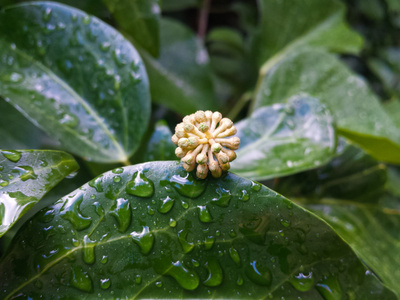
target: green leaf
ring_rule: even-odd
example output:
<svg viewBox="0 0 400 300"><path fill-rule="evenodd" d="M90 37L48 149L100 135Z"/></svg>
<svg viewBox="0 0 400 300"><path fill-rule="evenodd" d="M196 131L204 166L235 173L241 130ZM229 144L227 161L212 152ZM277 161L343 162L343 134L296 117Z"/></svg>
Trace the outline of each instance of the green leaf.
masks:
<svg viewBox="0 0 400 300"><path fill-rule="evenodd" d="M95 17L91 17L76 9L52 2L35 2L8 8L0 13L0 52L2 59L0 63L0 95L4 97L27 117L52 137L60 141L65 149L87 159L102 162L125 161L137 148L148 123L150 108L150 101L147 76L141 60L135 49L115 30Z"/></svg>
<svg viewBox="0 0 400 300"><path fill-rule="evenodd" d="M208 109L212 110L216 109L216 103L207 52L201 41L189 28L178 22L168 19L161 19L160 24L160 54L157 60L144 51L141 52L149 76L152 100L169 108L183 115L189 114L200 109L204 110Z"/></svg>
<svg viewBox="0 0 400 300"><path fill-rule="evenodd" d="M400 289L398 284L400 280L400 258L398 254L400 250L400 198L385 195L383 191L387 176L385 167L361 151L353 147L347 147L343 153L328 165L317 172L310 172L285 180L279 184L278 189L291 198L314 212L328 222L335 230L353 249L362 260L377 274L384 284L400 295Z"/></svg>
<svg viewBox="0 0 400 300"><path fill-rule="evenodd" d="M177 11L186 9L191 8L195 8L200 6L199 1L200 0L162 0L162 11Z"/></svg>
<svg viewBox="0 0 400 300"><path fill-rule="evenodd" d="M298 49L299 47L310 46L323 49L334 52L345 53L357 53L361 50L363 43L361 36L349 28L345 21L345 5L336 0L306 0L302 1L290 0L274 1L264 0L260 0L261 19L258 31L253 38L252 47L256 62L258 66L263 65L261 73L265 74L268 69L294 49Z"/></svg>
<svg viewBox="0 0 400 300"><path fill-rule="evenodd" d="M320 299L340 299L346 295L360 299L369 299L371 294L380 299L395 299L394 295L388 290L367 270L350 249L324 222L281 196L257 183L229 174L219 179L196 180L175 162L154 162L113 170L92 181L34 216L17 234L11 246L0 262L2 280L1 297L6 300L18 295L22 297L50 298L56 294L70 299L102 297L107 298L230 298L293 298Z"/></svg>
<svg viewBox="0 0 400 300"><path fill-rule="evenodd" d="M253 109L267 105L283 102L293 95L303 92L319 99L331 110L337 124L338 133L358 144L377 159L398 164L400 163L400 132L385 112L376 97L364 81L349 70L332 55L318 50L305 50L291 55L277 65L266 74L256 96Z"/></svg>
<svg viewBox="0 0 400 300"><path fill-rule="evenodd" d="M238 131L237 135L241 140L241 144L237 154L237 158L232 164L231 170L239 175L253 179L262 180L291 174L319 166L329 161L335 155L336 137L331 114L317 99L305 96L294 96L288 100L288 104L276 104L272 106L259 108L247 119L235 124Z"/></svg>
<svg viewBox="0 0 400 300"><path fill-rule="evenodd" d="M161 0L102 0L116 20L121 29L132 37L148 52L154 56L158 56L159 50L159 22L161 10L160 5Z"/></svg>
<svg viewBox="0 0 400 300"><path fill-rule="evenodd" d="M383 106L386 112L391 118L398 128L400 129L400 98L398 99L393 99L389 102L385 103L384 104Z"/></svg>
<svg viewBox="0 0 400 300"><path fill-rule="evenodd" d="M79 167L73 157L66 153L58 151L34 150L0 150L0 237L24 214L46 194L50 190L69 174L77 170Z"/></svg>
<svg viewBox="0 0 400 300"><path fill-rule="evenodd" d="M8 149L32 149L39 148L45 141L47 137L41 130L34 126L19 112L12 106L5 101L0 98L0 109L1 113L0 122L0 139L2 147Z"/></svg>
<svg viewBox="0 0 400 300"><path fill-rule="evenodd" d="M150 139L147 144L146 148L144 151L144 161L172 160L176 160L177 158L175 154L175 150L177 146L171 141L172 134L170 130L165 121L160 121L156 123L154 131Z"/></svg>

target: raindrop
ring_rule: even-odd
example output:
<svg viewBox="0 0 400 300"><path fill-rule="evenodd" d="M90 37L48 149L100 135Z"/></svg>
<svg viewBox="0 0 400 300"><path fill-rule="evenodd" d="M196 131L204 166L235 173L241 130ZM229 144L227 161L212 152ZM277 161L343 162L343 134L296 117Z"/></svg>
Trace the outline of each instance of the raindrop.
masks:
<svg viewBox="0 0 400 300"><path fill-rule="evenodd" d="M202 283L205 285L211 287L219 286L222 282L223 278L223 274L222 269L220 265L216 259L211 259L205 264L205 268L208 270L209 274L208 278Z"/></svg>
<svg viewBox="0 0 400 300"><path fill-rule="evenodd" d="M210 250L213 246L215 242L216 238L212 236L208 236L205 238L204 245L205 250Z"/></svg>
<svg viewBox="0 0 400 300"><path fill-rule="evenodd" d="M179 175L173 175L170 180L169 180L171 184L177 191L177 192L183 196L191 198L196 198L200 196L204 191L206 187L206 181L204 180L198 180L193 177L191 173L187 173L185 178Z"/></svg>
<svg viewBox="0 0 400 300"><path fill-rule="evenodd" d="M113 206L111 212L110 210L109 214L115 217L118 223L118 231L122 233L126 231L129 226L131 222L131 214L130 204L129 200L121 198L119 198Z"/></svg>
<svg viewBox="0 0 400 300"><path fill-rule="evenodd" d="M240 257L238 252L234 247L230 247L229 252L231 258L239 267L240 265Z"/></svg>
<svg viewBox="0 0 400 300"><path fill-rule="evenodd" d="M210 213L207 208L207 206L197 206L198 210L199 216L200 221L206 223L212 222L212 218Z"/></svg>
<svg viewBox="0 0 400 300"><path fill-rule="evenodd" d="M249 196L248 192L246 190L242 190L242 194L239 196L239 200L244 201L248 201L250 197Z"/></svg>
<svg viewBox="0 0 400 300"><path fill-rule="evenodd" d="M16 72L11 72L13 73L5 75L1 78L6 82L13 83L20 83L25 79L24 75L21 74Z"/></svg>
<svg viewBox="0 0 400 300"><path fill-rule="evenodd" d="M199 277L197 273L184 267L181 261L175 261L177 262L172 262L168 265L163 262L157 265L157 271L164 275L168 275L174 278L178 283L181 287L187 290L193 290L197 288L200 282Z"/></svg>
<svg viewBox="0 0 400 300"><path fill-rule="evenodd" d="M103 42L105 43L100 44L100 49L102 52L106 52L110 49L111 45L111 43L107 42Z"/></svg>
<svg viewBox="0 0 400 300"><path fill-rule="evenodd" d="M236 283L239 287L240 286L243 285L243 281L244 283L242 276L239 275L237 280Z"/></svg>
<svg viewBox="0 0 400 300"><path fill-rule="evenodd" d="M255 191L260 191L261 187L261 184L253 181L252 182L251 188Z"/></svg>
<svg viewBox="0 0 400 300"><path fill-rule="evenodd" d="M101 260L102 265L103 264L107 263L108 259L108 257L104 255L103 256Z"/></svg>
<svg viewBox="0 0 400 300"><path fill-rule="evenodd" d="M103 192L103 180L102 175L99 176L93 179L88 183L90 187L95 188L95 189L99 194L99 192Z"/></svg>
<svg viewBox="0 0 400 300"><path fill-rule="evenodd" d="M293 287L297 289L298 291L305 292L309 290L313 287L314 281L313 277L312 276L312 272L308 273L309 274L300 273L294 276L289 280Z"/></svg>
<svg viewBox="0 0 400 300"><path fill-rule="evenodd" d="M91 218L87 217L84 217L81 213L79 208L81 203L83 199L83 193L79 193L74 196L66 198L68 199L64 202L64 203L60 211L60 213L61 217L71 222L71 223L76 230L82 230L90 226L91 222Z"/></svg>
<svg viewBox="0 0 400 300"><path fill-rule="evenodd" d="M148 226L144 226L142 232L132 232L131 235L134 242L138 244L141 250L142 254L146 255L150 252L153 246L154 242L154 236L150 231Z"/></svg>
<svg viewBox="0 0 400 300"><path fill-rule="evenodd" d="M95 261L94 247L96 244L95 242L90 240L88 236L89 235L85 235L83 241L83 259L85 263L89 264L93 264Z"/></svg>
<svg viewBox="0 0 400 300"><path fill-rule="evenodd" d="M162 282L160 281L158 281L155 283L156 287L161 288L162 286Z"/></svg>
<svg viewBox="0 0 400 300"><path fill-rule="evenodd" d="M116 174L120 174L123 173L123 168L116 168L112 170L112 173Z"/></svg>
<svg viewBox="0 0 400 300"><path fill-rule="evenodd" d="M19 167L15 167L12 172L18 172L19 174L19 176L22 181L26 181L30 179L34 180L37 179L37 175L34 172L33 168L29 166L17 166Z"/></svg>
<svg viewBox="0 0 400 300"><path fill-rule="evenodd" d="M317 290L325 300L338 300L342 299L342 293L340 285L336 277L331 276L327 276L316 284L316 288Z"/></svg>
<svg viewBox="0 0 400 300"><path fill-rule="evenodd" d="M121 178L120 176L114 176L113 179L113 181L117 183L120 182Z"/></svg>
<svg viewBox="0 0 400 300"><path fill-rule="evenodd" d="M142 281L142 279L140 275L136 275L135 283L136 282L138 284L140 284Z"/></svg>
<svg viewBox="0 0 400 300"><path fill-rule="evenodd" d="M164 214L169 212L172 208L174 204L174 199L173 199L168 196L164 199L160 199L160 205L158 209L159 212Z"/></svg>
<svg viewBox="0 0 400 300"><path fill-rule="evenodd" d="M111 282L109 278L104 278L106 279L101 279L100 281L100 285L102 289L108 289L110 286Z"/></svg>
<svg viewBox="0 0 400 300"><path fill-rule="evenodd" d="M195 244L187 241L187 236L189 231L186 229L184 229L178 232L178 238L181 245L183 249L184 253L188 253L193 250Z"/></svg>
<svg viewBox="0 0 400 300"><path fill-rule="evenodd" d="M270 271L267 267L261 265L254 260L254 261L250 262L247 266L245 270L246 275L250 280L259 285L265 286L269 286L271 284L272 276L271 272Z"/></svg>
<svg viewBox="0 0 400 300"><path fill-rule="evenodd" d="M2 153L3 156L9 160L13 162L18 162L21 158L21 153L17 151L13 150L3 150Z"/></svg>
<svg viewBox="0 0 400 300"><path fill-rule="evenodd" d="M182 200L181 203L181 204L184 209L188 209L189 205L188 203Z"/></svg>
<svg viewBox="0 0 400 300"><path fill-rule="evenodd" d="M82 21L84 25L89 25L91 20L90 16L87 15L83 17Z"/></svg>
<svg viewBox="0 0 400 300"><path fill-rule="evenodd" d="M92 282L90 277L87 273L83 272L82 267L78 266L74 266L70 268L72 272L71 284L72 286L82 291L87 292L91 292L92 290Z"/></svg>
<svg viewBox="0 0 400 300"><path fill-rule="evenodd" d="M153 182L146 177L141 170L134 173L134 174L131 181L128 182L126 188L126 192L129 194L140 197L149 197L153 195L154 191L154 186Z"/></svg>
<svg viewBox="0 0 400 300"><path fill-rule="evenodd" d="M7 186L9 183L9 181L1 179L0 180L0 186L3 187Z"/></svg>
<svg viewBox="0 0 400 300"><path fill-rule="evenodd" d="M52 9L48 7L44 10L43 11L42 15L42 19L44 22L48 22L49 21L51 16L52 10Z"/></svg>
<svg viewBox="0 0 400 300"><path fill-rule="evenodd" d="M285 227L289 227L290 225L290 221L283 219L281 219L281 224Z"/></svg>
<svg viewBox="0 0 400 300"><path fill-rule="evenodd" d="M219 187L216 192L217 192L218 196L219 194L218 198L214 198L211 203L221 207L228 207L229 205L229 203L232 197L230 191L223 188Z"/></svg>
<svg viewBox="0 0 400 300"><path fill-rule="evenodd" d="M169 222L169 226L172 227L176 227L177 224L176 219L175 221L172 217Z"/></svg>

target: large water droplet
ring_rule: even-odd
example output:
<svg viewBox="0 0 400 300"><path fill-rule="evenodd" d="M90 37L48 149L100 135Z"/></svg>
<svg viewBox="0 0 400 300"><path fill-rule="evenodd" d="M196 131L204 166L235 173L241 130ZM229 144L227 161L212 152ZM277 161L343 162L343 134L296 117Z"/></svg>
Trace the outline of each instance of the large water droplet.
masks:
<svg viewBox="0 0 400 300"><path fill-rule="evenodd" d="M229 252L231 258L239 267L240 265L240 257L238 252L234 247L230 247Z"/></svg>
<svg viewBox="0 0 400 300"><path fill-rule="evenodd" d="M52 10L51 8L47 7L47 8L43 10L42 15L42 19L44 22L48 22L49 21L51 16Z"/></svg>
<svg viewBox="0 0 400 300"><path fill-rule="evenodd" d="M110 286L111 282L109 278L104 278L106 279L101 279L100 281L100 285L102 289L108 289Z"/></svg>
<svg viewBox="0 0 400 300"><path fill-rule="evenodd" d="M143 173L142 171L138 171L134 173L132 180L128 182L126 188L126 192L129 194L140 197L149 197L153 195L154 191L154 186L153 182L146 177Z"/></svg>
<svg viewBox="0 0 400 300"><path fill-rule="evenodd" d="M172 227L176 227L177 223L175 219L171 218L169 222L169 226Z"/></svg>
<svg viewBox="0 0 400 300"><path fill-rule="evenodd" d="M83 199L83 193L79 193L72 197L68 197L61 209L60 212L61 217L71 222L71 223L76 230L82 230L90 226L91 222L91 218L87 217L84 217L81 213L79 208L81 203Z"/></svg>
<svg viewBox="0 0 400 300"><path fill-rule="evenodd" d="M160 213L164 213L164 214L169 212L172 208L174 204L174 199L173 199L168 196L166 198L162 199L160 199L160 203L161 202L159 207L158 210Z"/></svg>
<svg viewBox="0 0 400 300"><path fill-rule="evenodd" d="M208 270L209 274L208 278L203 282L204 285L212 287L219 286L222 282L223 278L223 274L222 269L220 265L217 260L212 258L205 265L206 269Z"/></svg>
<svg viewBox="0 0 400 300"><path fill-rule="evenodd" d="M193 177L191 173L187 173L185 177L183 177L179 175L173 175L170 180L171 185L177 190L179 194L186 197L195 198L199 197L204 191L206 187L206 181L204 180L198 180Z"/></svg>
<svg viewBox="0 0 400 300"><path fill-rule="evenodd" d="M336 277L331 276L327 276L316 284L316 288L321 295L325 300L338 300L342 299L342 293L340 285Z"/></svg>
<svg viewBox="0 0 400 300"><path fill-rule="evenodd" d="M255 191L260 191L261 187L261 184L253 181L252 182L251 188Z"/></svg>
<svg viewBox="0 0 400 300"><path fill-rule="evenodd" d="M230 191L223 188L219 187L216 191L219 196L217 198L213 198L211 203L217 205L221 207L228 207L229 205L229 203L232 197Z"/></svg>
<svg viewBox="0 0 400 300"><path fill-rule="evenodd" d="M314 281L314 280L312 276L312 272L308 273L309 274L300 273L294 276L289 280L292 285L298 290L302 292L305 292L309 290L313 287Z"/></svg>
<svg viewBox="0 0 400 300"><path fill-rule="evenodd" d="M22 181L26 181L30 179L35 180L33 179L37 179L37 175L34 172L33 168L29 166L17 166L19 167L15 167L12 172L18 172L19 174L19 176Z"/></svg>
<svg viewBox="0 0 400 300"><path fill-rule="evenodd" d="M90 277L87 273L83 272L82 267L78 266L75 266L71 267L72 274L71 283L72 286L82 291L87 292L91 292L93 287L92 286L92 282Z"/></svg>
<svg viewBox="0 0 400 300"><path fill-rule="evenodd" d="M88 264L92 264L95 262L95 258L94 247L96 244L97 243L89 239L88 235L85 235L83 241L83 258L84 262Z"/></svg>
<svg viewBox="0 0 400 300"><path fill-rule="evenodd" d="M263 245L265 240L265 236L269 226L269 221L267 217L266 216L258 217L260 216L255 216L253 217L249 217L246 221L246 223L239 223L239 229L242 234L248 239L253 242L260 245Z"/></svg>
<svg viewBox="0 0 400 300"><path fill-rule="evenodd" d="M246 190L242 190L242 194L239 196L239 200L244 201L248 201L250 197L249 196L248 192Z"/></svg>
<svg viewBox="0 0 400 300"><path fill-rule="evenodd" d="M7 186L9 183L9 181L1 179L0 180L0 186L3 187Z"/></svg>
<svg viewBox="0 0 400 300"><path fill-rule="evenodd" d="M21 158L21 153L17 151L13 150L5 150L1 151L2 155L9 160L13 162L18 162Z"/></svg>
<svg viewBox="0 0 400 300"><path fill-rule="evenodd" d="M88 183L90 187L95 188L95 189L98 193L103 192L103 175L101 175L93 179Z"/></svg>
<svg viewBox="0 0 400 300"><path fill-rule="evenodd" d="M204 249L206 250L210 250L213 246L215 242L215 237L211 236L206 236L206 237L204 241Z"/></svg>
<svg viewBox="0 0 400 300"><path fill-rule="evenodd" d="M150 252L153 246L154 242L154 236L150 231L148 226L144 226L142 232L132 232L131 235L134 242L138 244L141 250L142 254L146 255Z"/></svg>
<svg viewBox="0 0 400 300"><path fill-rule="evenodd" d="M187 236L189 231L186 229L184 229L178 232L178 238L181 245L183 249L184 253L188 253L193 250L195 244L187 241Z"/></svg>
<svg viewBox="0 0 400 300"><path fill-rule="evenodd" d="M255 260L250 262L247 266L245 270L246 276L252 281L257 284L265 286L269 286L271 283L272 279L272 275L269 269L265 266L258 263Z"/></svg>
<svg viewBox="0 0 400 300"><path fill-rule="evenodd" d="M197 206L199 214L199 218L201 222L207 223L212 222L212 218L210 213L207 208L207 206Z"/></svg>
<svg viewBox="0 0 400 300"><path fill-rule="evenodd" d="M200 282L199 277L196 272L193 271L184 267L181 261L171 262L169 264L163 261L161 261L154 266L157 272L163 275L168 275L174 278L178 283L181 287L187 290L193 290L197 288Z"/></svg>
<svg viewBox="0 0 400 300"><path fill-rule="evenodd" d="M112 206L112 210L108 213L111 213L109 214L115 217L118 223L118 230L122 233L126 231L129 226L131 222L131 214L130 204L129 200L121 198L120 198L118 199L117 199L115 204Z"/></svg>

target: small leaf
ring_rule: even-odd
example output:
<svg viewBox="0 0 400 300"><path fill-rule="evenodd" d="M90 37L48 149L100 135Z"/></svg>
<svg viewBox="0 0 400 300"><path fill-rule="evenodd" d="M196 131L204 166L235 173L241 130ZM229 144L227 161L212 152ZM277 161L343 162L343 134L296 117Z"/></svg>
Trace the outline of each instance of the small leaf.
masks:
<svg viewBox="0 0 400 300"><path fill-rule="evenodd" d="M237 154L237 159L233 161L231 170L239 175L257 180L262 180L291 174L316 167L328 162L335 155L336 139L332 118L329 112L317 99L305 96L295 96L288 100L288 104L276 104L272 106L259 108L247 119L235 124L238 130L237 136L241 139L241 144Z"/></svg>
<svg viewBox="0 0 400 300"><path fill-rule="evenodd" d="M294 49L306 46L323 49L334 52L345 53L357 53L361 50L363 42L361 36L349 28L345 21L345 5L335 0L306 0L301 2L290 0L275 1L259 0L261 15L261 21L258 31L253 38L252 47L256 62L258 66L263 65L261 73L265 74L275 63L283 58Z"/></svg>
<svg viewBox="0 0 400 300"><path fill-rule="evenodd" d="M124 161L137 149L142 136L146 129L150 110L150 98L146 73L140 57L131 44L107 24L76 9L53 2L34 2L11 7L0 13L0 52L2 59L0 63L0 94L32 121L52 137L60 141L64 148L87 159L102 162L111 162Z"/></svg>
<svg viewBox="0 0 400 300"><path fill-rule="evenodd" d="M17 234L11 246L0 262L1 285L0 294L3 299L7 300L17 296L51 298L56 294L61 297L74 298L114 298L146 299L167 298L222 298L226 299L297 298L306 296L310 299L318 299L322 296L329 297L329 290L340 299L357 291L357 298L368 299L372 294L379 299L395 299L394 295L371 274L346 244L321 220L283 197L257 183L229 174L219 179L196 180L175 162L153 162L111 171L98 178L96 187L87 184L35 215ZM135 196L126 191L126 186L145 179L154 185L145 196ZM168 196L175 201L168 209L158 209L166 203ZM222 194L225 206L213 205ZM113 178L120 175L121 181L115 182ZM247 196L246 200L242 198L244 192Z"/></svg>
<svg viewBox="0 0 400 300"><path fill-rule="evenodd" d="M201 41L191 30L179 22L164 18L160 22L160 54L157 60L144 51L141 52L149 77L152 100L174 110L183 115L189 114L200 109L206 109L215 110L216 102L209 63L208 54Z"/></svg>
<svg viewBox="0 0 400 300"><path fill-rule="evenodd" d="M377 159L393 163L400 164L400 132L382 108L379 101L364 81L349 70L332 55L321 51L313 50L303 50L288 57L268 72L264 78L256 96L253 109L275 103L279 103L293 95L303 92L319 99L325 104L332 113L338 128L338 133L358 144Z"/></svg>
<svg viewBox="0 0 400 300"><path fill-rule="evenodd" d="M120 28L135 39L144 49L157 58L159 51L159 22L161 10L160 5L161 0L102 0L116 20Z"/></svg>
<svg viewBox="0 0 400 300"><path fill-rule="evenodd" d="M58 151L34 150L0 150L0 237L23 215L35 204L50 190L69 174L77 170L79 167L73 157L66 153Z"/></svg>
<svg viewBox="0 0 400 300"><path fill-rule="evenodd" d="M170 130L165 121L160 121L156 123L154 131L149 141L145 150L145 153L143 161L173 160L177 159L175 153L176 146L171 140L172 134Z"/></svg>

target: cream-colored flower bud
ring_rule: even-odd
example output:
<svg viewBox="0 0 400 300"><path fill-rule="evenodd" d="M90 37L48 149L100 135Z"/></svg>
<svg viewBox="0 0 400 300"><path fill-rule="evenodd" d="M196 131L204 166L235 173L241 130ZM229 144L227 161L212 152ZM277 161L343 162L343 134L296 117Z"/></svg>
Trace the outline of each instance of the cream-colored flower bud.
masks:
<svg viewBox="0 0 400 300"><path fill-rule="evenodd" d="M231 126L233 127L227 129L223 132L219 134L216 136L215 137L221 138L231 136L236 134L237 132L237 130L235 126Z"/></svg>
<svg viewBox="0 0 400 300"><path fill-rule="evenodd" d="M233 137L228 139L216 138L215 141L228 148L234 150L238 149L238 148L240 144L240 139L237 137Z"/></svg>
<svg viewBox="0 0 400 300"><path fill-rule="evenodd" d="M188 139L186 138L180 138L178 141L178 146L182 148L186 148L188 145Z"/></svg>
<svg viewBox="0 0 400 300"><path fill-rule="evenodd" d="M199 144L199 139L196 137L189 137L187 140L187 147L190 149L192 149L198 146Z"/></svg>
<svg viewBox="0 0 400 300"><path fill-rule="evenodd" d="M220 166L223 171L228 171L230 168L230 163L228 162L224 164L221 164Z"/></svg>
<svg viewBox="0 0 400 300"><path fill-rule="evenodd" d="M183 162L188 165L190 165L194 164L195 160L192 153L188 154L182 158L182 162Z"/></svg>
<svg viewBox="0 0 400 300"><path fill-rule="evenodd" d="M198 156L197 154L196 161L197 163L203 165L201 164L206 164L207 162L207 155L202 153L201 152Z"/></svg>
<svg viewBox="0 0 400 300"><path fill-rule="evenodd" d="M194 128L194 125L188 122L185 122L183 125L184 130L187 132L192 132Z"/></svg>
<svg viewBox="0 0 400 300"><path fill-rule="evenodd" d="M181 148L179 147L175 149L175 153L178 158L182 158L186 155L187 151L185 151Z"/></svg>
<svg viewBox="0 0 400 300"><path fill-rule="evenodd" d="M171 138L171 141L176 145L178 145L179 138L174 134Z"/></svg>
<svg viewBox="0 0 400 300"><path fill-rule="evenodd" d="M194 125L195 124L195 120L193 115L187 115L189 116L185 116L183 119L183 122L186 123L190 123Z"/></svg>
<svg viewBox="0 0 400 300"><path fill-rule="evenodd" d="M208 131L209 127L206 123L202 122L204 123L200 123L198 127L200 131L204 133Z"/></svg>
<svg viewBox="0 0 400 300"><path fill-rule="evenodd" d="M182 138L187 136L187 134L183 127L183 123L178 124L175 128L175 134L178 138Z"/></svg>
<svg viewBox="0 0 400 300"><path fill-rule="evenodd" d="M212 152L215 153L219 153L221 150L221 144L217 143L214 143L211 147Z"/></svg>
<svg viewBox="0 0 400 300"><path fill-rule="evenodd" d="M214 161L209 163L209 169L211 172L213 177L217 178L221 177L222 173L222 171L218 163L219 162Z"/></svg>
<svg viewBox="0 0 400 300"><path fill-rule="evenodd" d="M207 177L208 169L208 168L206 164L199 164L197 167L197 169L196 176L201 179L205 179Z"/></svg>
<svg viewBox="0 0 400 300"><path fill-rule="evenodd" d="M228 155L222 152L218 153L216 153L217 158L220 164L225 164L229 162L229 158Z"/></svg>
<svg viewBox="0 0 400 300"><path fill-rule="evenodd" d="M195 114L195 120L199 123L205 122L206 120L206 116L204 111L197 111Z"/></svg>
<svg viewBox="0 0 400 300"><path fill-rule="evenodd" d="M193 171L195 167L195 164L189 165L185 163L183 163L183 166L186 171L189 172Z"/></svg>
<svg viewBox="0 0 400 300"><path fill-rule="evenodd" d="M236 154L233 150L225 149L227 148L222 147L222 149L221 149L224 153L228 155L229 159L230 162L236 159L237 155Z"/></svg>

